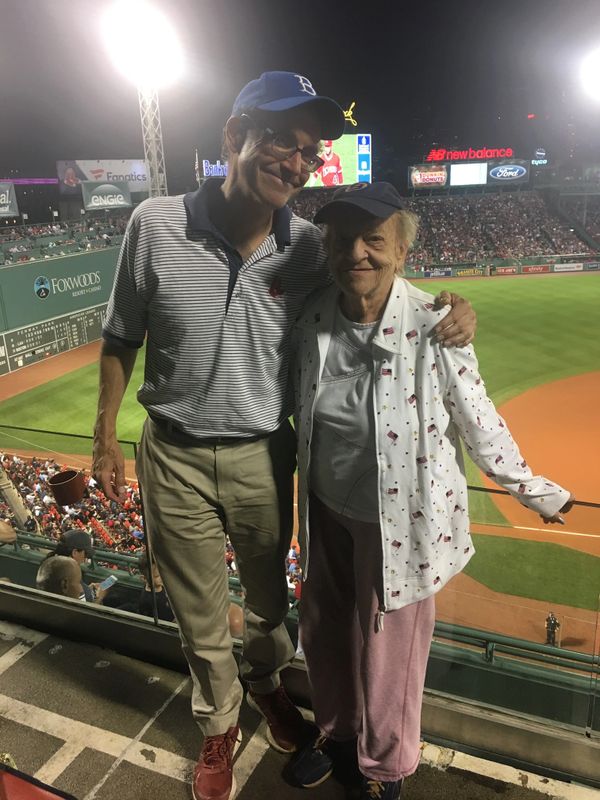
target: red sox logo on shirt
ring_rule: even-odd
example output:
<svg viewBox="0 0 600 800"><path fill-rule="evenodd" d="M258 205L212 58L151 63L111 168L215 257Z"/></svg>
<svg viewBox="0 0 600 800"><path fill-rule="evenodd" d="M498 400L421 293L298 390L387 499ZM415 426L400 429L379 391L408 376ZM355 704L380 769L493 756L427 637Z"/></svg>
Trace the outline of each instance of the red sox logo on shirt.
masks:
<svg viewBox="0 0 600 800"><path fill-rule="evenodd" d="M277 299L284 295L284 289L280 279L277 275L273 280L269 289L269 293L272 298Z"/></svg>

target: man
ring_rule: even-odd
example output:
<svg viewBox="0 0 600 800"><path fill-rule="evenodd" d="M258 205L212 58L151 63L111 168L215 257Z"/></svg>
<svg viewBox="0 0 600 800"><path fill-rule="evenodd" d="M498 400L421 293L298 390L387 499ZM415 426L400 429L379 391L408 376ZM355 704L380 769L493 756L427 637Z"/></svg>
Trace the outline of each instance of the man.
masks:
<svg viewBox="0 0 600 800"><path fill-rule="evenodd" d="M552 611L550 611L545 621L546 633L546 645L556 646L556 637L557 633L560 628L560 623Z"/></svg>
<svg viewBox="0 0 600 800"><path fill-rule="evenodd" d="M58 555L43 561L40 566L36 578L36 585L38 589L74 599L80 599L81 587L81 569L74 559L68 556Z"/></svg>
<svg viewBox="0 0 600 800"><path fill-rule="evenodd" d="M91 535L80 529L70 529L63 534L57 545L54 556L67 556L74 560L80 567L80 599L84 600L88 602L92 602L96 599L92 587L83 580L82 568L86 561L92 558L93 554L93 549Z"/></svg>
<svg viewBox="0 0 600 800"><path fill-rule="evenodd" d="M315 172L321 179L324 186L328 187L337 186L343 184L343 177L342 166L340 158L333 150L333 143L330 139L323 142L323 153L321 154L324 164Z"/></svg>
<svg viewBox="0 0 600 800"><path fill-rule="evenodd" d="M343 110L332 100L318 95L307 77L285 72L269 72L244 86L224 130L224 148L229 164L227 179L209 179L194 194L148 200L133 212L123 244L105 324L94 451L94 473L110 500L124 501L124 463L116 432L116 416L139 349L146 337L145 379L137 397L148 411L137 466L143 491L147 534L174 611L193 681L192 712L205 738L192 784L195 800L226 800L233 792L232 757L239 740L238 713L243 694L227 624L229 602L225 561L225 529L231 540L245 597L244 653L239 672L249 685L248 702L266 718L269 743L281 752L295 752L310 731L280 684L279 672L292 661L295 651L283 624L289 605L284 562L291 540L295 436L287 420L291 410L288 377L291 328L308 294L330 282L318 228L292 214L287 204L320 165L320 139L339 137L343 131ZM470 341L474 326L470 310L457 322L457 308L442 333L453 343Z"/></svg>

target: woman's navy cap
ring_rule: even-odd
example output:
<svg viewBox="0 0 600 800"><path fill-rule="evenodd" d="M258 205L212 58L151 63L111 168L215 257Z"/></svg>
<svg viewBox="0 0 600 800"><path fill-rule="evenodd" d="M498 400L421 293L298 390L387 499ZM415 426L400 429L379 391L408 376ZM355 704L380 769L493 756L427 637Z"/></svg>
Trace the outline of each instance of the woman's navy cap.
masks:
<svg viewBox="0 0 600 800"><path fill-rule="evenodd" d="M309 79L301 75L282 71L264 72L259 78L248 83L240 92L233 105L232 116L239 116L245 112L256 110L275 112L285 111L307 104L312 104L319 117L321 125L321 139L337 139L343 134L345 123L343 110L333 99L318 95Z"/></svg>
<svg viewBox="0 0 600 800"><path fill-rule="evenodd" d="M314 217L314 223L328 223L342 211L347 210L350 205L362 210L375 217L384 219L390 216L396 211L405 209L406 205L404 201L392 184L385 182L377 182L373 183L361 182L339 188L334 194L332 200L321 208Z"/></svg>

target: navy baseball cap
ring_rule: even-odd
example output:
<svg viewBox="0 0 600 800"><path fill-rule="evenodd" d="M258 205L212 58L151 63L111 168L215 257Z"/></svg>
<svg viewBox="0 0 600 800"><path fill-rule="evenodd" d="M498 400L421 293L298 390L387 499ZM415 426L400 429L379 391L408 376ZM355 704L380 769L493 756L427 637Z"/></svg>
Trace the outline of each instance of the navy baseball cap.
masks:
<svg viewBox="0 0 600 800"><path fill-rule="evenodd" d="M290 72L270 71L261 74L259 78L251 81L241 90L233 105L232 116L239 116L245 112L256 110L272 112L281 112L311 103L319 117L321 126L321 137L325 139L337 139L343 134L345 123L343 110L333 99L318 95L309 79L301 75Z"/></svg>
<svg viewBox="0 0 600 800"><path fill-rule="evenodd" d="M347 210L349 206L353 206L366 212L375 218L386 219L397 211L405 209L405 202L393 185L387 182L378 182L372 183L360 182L339 188L334 194L332 200L321 208L314 217L314 223L328 223L337 216L339 212Z"/></svg>
<svg viewBox="0 0 600 800"><path fill-rule="evenodd" d="M93 548L91 536L81 529L71 529L63 534L62 539L63 542L69 549L84 550L88 558L93 557Z"/></svg>

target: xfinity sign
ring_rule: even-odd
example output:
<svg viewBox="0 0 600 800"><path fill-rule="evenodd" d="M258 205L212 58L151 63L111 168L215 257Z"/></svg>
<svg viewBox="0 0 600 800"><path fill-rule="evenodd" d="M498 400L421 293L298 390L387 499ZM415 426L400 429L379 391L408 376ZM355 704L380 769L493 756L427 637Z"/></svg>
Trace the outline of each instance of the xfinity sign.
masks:
<svg viewBox="0 0 600 800"><path fill-rule="evenodd" d="M92 210L122 208L132 207L131 196L126 182L101 183L92 181L82 181L84 207L87 211Z"/></svg>

